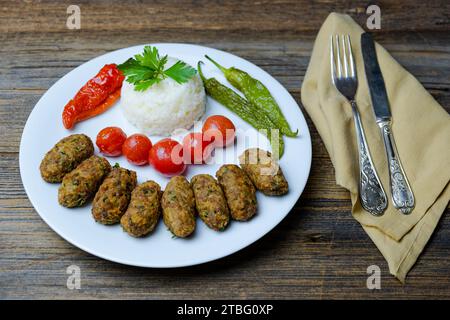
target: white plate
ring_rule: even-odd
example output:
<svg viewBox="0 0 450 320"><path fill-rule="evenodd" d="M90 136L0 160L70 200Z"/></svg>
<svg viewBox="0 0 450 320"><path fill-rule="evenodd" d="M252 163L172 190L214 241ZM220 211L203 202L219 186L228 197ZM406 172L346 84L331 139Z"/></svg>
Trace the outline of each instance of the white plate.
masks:
<svg viewBox="0 0 450 320"><path fill-rule="evenodd" d="M310 169L311 159L311 140L306 122L298 105L285 88L276 80L267 73L255 65L234 55L214 49L200 46L183 44L154 44L161 53L178 58L196 67L198 60L204 60L203 71L207 77L215 77L223 83L227 83L221 73L203 57L207 54L226 66L234 66L247 72L264 83L276 99L293 129L299 129L299 136L295 138L285 138L285 153L280 162L290 188L289 193L281 197L268 197L258 192L258 214L248 222L232 221L225 232L216 232L208 228L199 219L194 235L188 239L174 239L161 220L153 233L147 237L136 239L123 232L120 225L106 226L96 223L91 216L91 205L82 208L70 209L61 207L57 200L57 192L59 185L44 182L40 176L39 165L46 152L61 138L74 133L86 133L94 142L98 131L107 126L120 126L128 135L139 132L122 117L119 103L103 114L78 124L70 132L63 127L61 117L63 107L89 79L95 75L103 65L110 63L121 63L135 54L142 52L144 46L137 46L114 51L88 61L70 72L54 84L42 97L31 112L24 129L20 147L20 172L27 195L42 219L59 235L77 247L99 257L124 264L146 267L159 267L163 268L187 266L203 263L229 255L253 243L271 230L288 214L299 198L306 184ZM139 167L129 164L124 157L108 159L113 165L116 161L122 166L137 171L139 183L152 178L164 188L168 181L149 166ZM248 130L250 126L217 102L208 98L206 115L221 114L230 118L238 130ZM197 173L208 173L214 176L220 164L189 166L185 175L189 179ZM224 150L229 163L237 163L236 155L240 154L245 149L243 136L238 134L236 146ZM162 137L150 137L154 144ZM252 139L249 146L256 146ZM215 156L220 156L221 149Z"/></svg>

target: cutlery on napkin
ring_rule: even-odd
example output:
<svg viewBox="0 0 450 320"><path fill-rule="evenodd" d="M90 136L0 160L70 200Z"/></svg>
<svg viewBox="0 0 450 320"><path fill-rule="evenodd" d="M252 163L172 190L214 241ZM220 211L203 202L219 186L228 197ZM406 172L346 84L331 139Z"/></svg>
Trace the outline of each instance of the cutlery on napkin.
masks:
<svg viewBox="0 0 450 320"><path fill-rule="evenodd" d="M355 132L352 113L347 101L334 87L331 81L329 62L329 39L332 34L349 34L352 40L353 52L359 80L359 85L356 98L375 166L383 186L389 186L389 175L384 146L373 112L361 52L360 36L365 31L347 15L331 13L322 26L316 39L308 68L302 85L301 98L304 106L315 125L325 145L335 169L336 182L350 191L353 216L362 226L386 259L391 273L403 282L432 234L450 199L450 116L433 98L414 77L398 64L382 46L376 44L376 52L385 83L393 120L392 127L399 155L415 197L415 209L408 215L401 215L390 202L383 216L377 217L367 214L359 202L358 191L359 167ZM393 197L386 187L389 198Z"/></svg>

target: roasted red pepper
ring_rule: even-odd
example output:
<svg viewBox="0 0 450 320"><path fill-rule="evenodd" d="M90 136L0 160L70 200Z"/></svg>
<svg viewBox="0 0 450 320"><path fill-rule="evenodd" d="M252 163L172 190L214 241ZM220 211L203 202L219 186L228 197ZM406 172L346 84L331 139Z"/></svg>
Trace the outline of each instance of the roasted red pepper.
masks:
<svg viewBox="0 0 450 320"><path fill-rule="evenodd" d="M116 100L120 97L120 92L124 76L120 70L118 69L116 64L106 64L95 77L88 81L68 103L64 108L62 115L63 123L66 129L71 129L76 123L95 116L102 113L112 106Z"/></svg>

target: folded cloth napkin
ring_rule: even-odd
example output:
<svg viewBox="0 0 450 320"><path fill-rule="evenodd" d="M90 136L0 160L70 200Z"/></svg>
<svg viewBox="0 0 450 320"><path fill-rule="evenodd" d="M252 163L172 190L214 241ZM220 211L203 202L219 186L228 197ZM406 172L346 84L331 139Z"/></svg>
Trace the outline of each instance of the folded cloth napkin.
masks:
<svg viewBox="0 0 450 320"><path fill-rule="evenodd" d="M391 199L387 162L381 135L373 114L360 46L360 35L365 31L347 15L331 13L322 26L316 39L308 68L302 85L301 96L302 102L321 136L335 169L336 182L350 191L353 217L359 222L386 259L391 273L403 282L434 230L450 199L450 116L433 98L413 76L400 66L384 48L376 44L377 55L386 86L392 114L392 129L401 160L416 199L416 206L410 215L403 215L393 207ZM374 163L383 186L388 196L389 206L382 217L372 216L361 207L358 194L359 174L358 154L354 124L350 105L332 84L330 72L330 37L334 34L350 34L359 83L356 99Z"/></svg>

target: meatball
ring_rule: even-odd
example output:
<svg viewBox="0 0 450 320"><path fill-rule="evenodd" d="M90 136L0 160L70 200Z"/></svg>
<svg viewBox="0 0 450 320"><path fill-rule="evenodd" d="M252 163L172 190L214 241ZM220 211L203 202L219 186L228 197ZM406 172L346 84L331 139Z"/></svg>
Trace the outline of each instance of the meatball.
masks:
<svg viewBox="0 0 450 320"><path fill-rule="evenodd" d="M257 189L267 195L285 195L288 191L288 184L278 163L272 157L270 152L256 148L248 149L239 157L239 161L242 168L247 174Z"/></svg>
<svg viewBox="0 0 450 320"><path fill-rule="evenodd" d="M127 210L120 220L123 228L130 236L139 237L144 236L153 231L159 219L161 211L160 201L161 197L161 188L155 181L148 181L142 184L141 184L134 189L131 195L131 199Z"/></svg>
<svg viewBox="0 0 450 320"><path fill-rule="evenodd" d="M176 236L182 238L186 237L193 233L196 225L195 216L195 204L194 195L189 183L184 176L175 176L169 181L163 194L161 203L164 222L170 231Z"/></svg>
<svg viewBox="0 0 450 320"><path fill-rule="evenodd" d="M48 182L53 183L60 183L65 175L74 169L84 160L90 157L94 154L94 147L90 138L83 134L73 134L62 139L49 151L47 152L40 165L40 172L43 179Z"/></svg>
<svg viewBox="0 0 450 320"><path fill-rule="evenodd" d="M256 192L255 188L246 173L239 167L233 164L228 164L220 167L216 174L218 181L224 192L232 218L239 221L246 221L255 215L257 210Z"/></svg>
<svg viewBox="0 0 450 320"><path fill-rule="evenodd" d="M195 176L191 180L191 184L195 198L196 208L200 218L209 228L219 231L224 230L229 223L230 217L228 206L225 197L221 188L217 181L211 176L207 174L200 174Z"/></svg>
<svg viewBox="0 0 450 320"><path fill-rule="evenodd" d="M97 222L104 224L111 224L118 223L125 212L130 200L132 191L135 187L137 182L137 177L136 172L116 166L114 166L101 185L94 198L92 209L92 215Z"/></svg>
<svg viewBox="0 0 450 320"><path fill-rule="evenodd" d="M94 155L83 161L72 171L64 176L62 183L58 191L58 200L61 205L69 208L81 206L83 205L94 196L105 176L110 172L111 168L110 164L105 158Z"/></svg>

